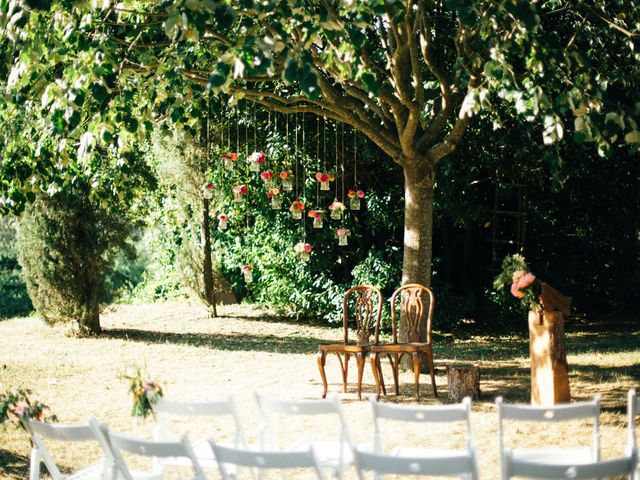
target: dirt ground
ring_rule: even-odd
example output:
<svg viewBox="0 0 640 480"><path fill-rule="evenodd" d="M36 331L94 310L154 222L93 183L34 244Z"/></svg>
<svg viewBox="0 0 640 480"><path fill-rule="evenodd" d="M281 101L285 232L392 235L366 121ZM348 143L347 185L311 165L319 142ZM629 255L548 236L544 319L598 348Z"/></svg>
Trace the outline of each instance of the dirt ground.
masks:
<svg viewBox="0 0 640 480"><path fill-rule="evenodd" d="M265 315L263 311L247 306L219 306L219 318L210 318L204 308L186 303L169 303L149 305L122 305L107 312L101 321L106 333L98 338L67 338L61 330L48 328L36 317L0 321L0 390L22 385L33 390L33 397L49 405L62 423L80 422L94 416L108 423L112 428L138 435L152 435L153 420L141 424L128 416L131 405L126 385L118 376L128 367L139 365L163 386L167 398L190 400L219 399L234 395L249 441L258 442L261 424L252 392L287 399L320 399L322 389L315 353L319 343L341 341L341 328L285 322ZM527 402L529 394L528 344L526 337L463 337L436 335L434 340L438 395L435 399L426 374L421 377L421 405L448 404L445 366L455 362L468 362L480 365L482 397L472 407L472 426L482 480L499 478L498 436L494 400L498 394L513 402ZM640 385L640 325L637 321L618 331L607 331L606 324L568 326L567 346L573 400L587 400L600 392L603 400L601 439L603 459L622 455L626 441L625 396L628 389ZM373 429L369 401L357 399L353 382L343 394L337 360L330 356L327 362L329 392L341 398L355 443L372 443ZM23 431L10 427L0 431L0 478L28 479L29 442ZM462 434L437 424L412 430L389 425L386 434L389 442L464 446ZM536 445L555 445L574 440L587 445L591 440L589 425L563 425L558 428L519 427L511 433ZM76 467L96 451L88 448L54 448L62 467ZM286 421L284 431L291 438L328 431L331 426L312 422ZM381 400L414 405L412 375L406 373L401 376L401 396L389 395ZM363 398L375 393L375 384L367 361L364 377ZM226 440L232 435L228 428L211 428L217 439ZM392 385L389 367L383 364L386 383ZM345 478L356 478L353 470ZM350 375L355 378L355 364Z"/></svg>

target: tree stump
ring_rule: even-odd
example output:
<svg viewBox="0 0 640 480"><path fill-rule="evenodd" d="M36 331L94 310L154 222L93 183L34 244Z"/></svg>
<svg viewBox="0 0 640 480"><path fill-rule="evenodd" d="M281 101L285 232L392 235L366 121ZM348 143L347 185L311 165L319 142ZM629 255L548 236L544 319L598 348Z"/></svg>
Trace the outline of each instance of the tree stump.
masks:
<svg viewBox="0 0 640 480"><path fill-rule="evenodd" d="M474 399L480 399L480 368L476 365L449 365L447 369L448 396L456 402L460 402L464 397L468 396Z"/></svg>
<svg viewBox="0 0 640 480"><path fill-rule="evenodd" d="M568 371L564 335L564 315L558 311L546 311L540 312L530 311L528 319L529 326L531 368L531 404L536 405L548 406L553 404L570 402L571 398L569 386Z"/></svg>

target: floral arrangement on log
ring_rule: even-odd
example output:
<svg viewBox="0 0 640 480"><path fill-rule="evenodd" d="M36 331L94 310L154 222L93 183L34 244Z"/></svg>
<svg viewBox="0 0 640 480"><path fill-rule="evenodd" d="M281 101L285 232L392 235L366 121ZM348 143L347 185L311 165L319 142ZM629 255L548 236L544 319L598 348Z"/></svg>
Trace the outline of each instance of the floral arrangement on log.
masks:
<svg viewBox="0 0 640 480"><path fill-rule="evenodd" d="M541 301L539 297L541 293L541 284L534 274L530 272L523 256L519 254L504 257L502 264L502 272L495 278L493 286L497 291L509 287L511 294L520 300L523 306L529 309L538 310L542 309Z"/></svg>
<svg viewBox="0 0 640 480"><path fill-rule="evenodd" d="M132 397L133 403L130 416L142 419L146 419L149 415L153 415L152 404L156 403L163 395L163 390L157 381L147 379L142 373L140 367L136 366L129 371L123 373L120 377L121 379L129 382L129 391Z"/></svg>
<svg viewBox="0 0 640 480"><path fill-rule="evenodd" d="M34 419L47 422L54 422L58 420L55 415L47 415L45 411L50 410L48 406L38 401L33 401L28 397L33 393L28 389L19 387L0 393L0 425L5 425L11 423L24 429L22 420L27 419Z"/></svg>

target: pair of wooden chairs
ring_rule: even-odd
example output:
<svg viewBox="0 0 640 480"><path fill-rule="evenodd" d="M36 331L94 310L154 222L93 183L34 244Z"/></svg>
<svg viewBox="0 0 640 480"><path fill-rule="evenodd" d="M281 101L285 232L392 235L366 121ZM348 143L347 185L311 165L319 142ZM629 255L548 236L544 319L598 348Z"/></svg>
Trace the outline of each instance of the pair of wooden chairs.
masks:
<svg viewBox="0 0 640 480"><path fill-rule="evenodd" d="M432 290L423 285L414 283L402 286L393 293L390 300L393 343L380 345L379 340L383 302L383 298L379 288L373 286L361 285L350 288L345 294L343 301L343 319L344 341L339 344L319 345L317 361L324 389L322 397L326 397L328 386L325 370L327 354L335 354L338 358L342 374L343 390L347 393L348 369L350 358L355 356L357 367L357 395L361 400L362 382L366 355L370 353L370 361L377 390L377 397L386 392L381 366L381 357L387 357L391 365L396 396L399 394L399 372L400 362L405 354L411 357L414 376L414 396L419 401L419 377L423 358L429 369L434 396L437 397L431 337L432 320L434 309L434 296ZM399 317L403 319L408 341L403 343L398 341ZM355 323L356 342L349 342L349 327ZM374 337L371 343L372 331Z"/></svg>

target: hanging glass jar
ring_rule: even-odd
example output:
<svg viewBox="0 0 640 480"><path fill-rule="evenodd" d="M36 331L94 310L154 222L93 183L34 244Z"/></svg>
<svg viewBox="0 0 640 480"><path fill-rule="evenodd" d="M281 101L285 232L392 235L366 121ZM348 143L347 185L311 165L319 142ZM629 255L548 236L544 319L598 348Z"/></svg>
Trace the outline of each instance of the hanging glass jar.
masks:
<svg viewBox="0 0 640 480"><path fill-rule="evenodd" d="M297 220L302 219L302 217L305 207L303 203L297 200L294 200L289 208L290 212L291 212L292 218Z"/></svg>
<svg viewBox="0 0 640 480"><path fill-rule="evenodd" d="M244 197L247 193L247 189L246 185L235 185L232 190L233 194L233 198L235 202L242 202L244 201Z"/></svg>
<svg viewBox="0 0 640 480"><path fill-rule="evenodd" d="M220 214L217 216L218 220L218 228L221 230L226 230L228 227L228 216L225 214Z"/></svg>
<svg viewBox="0 0 640 480"><path fill-rule="evenodd" d="M203 198L208 200L212 198L213 196L214 191L214 187L213 183L209 182L205 183L201 189L202 194Z"/></svg>
<svg viewBox="0 0 640 480"><path fill-rule="evenodd" d="M315 176L317 180L320 184L320 190L326 191L330 190L330 186L329 182L334 180L334 178L332 174L319 171L320 172L317 172Z"/></svg>
<svg viewBox="0 0 640 480"><path fill-rule="evenodd" d="M223 162L225 169L230 170L233 168L234 162L238 161L238 157L237 153L231 152L229 152L222 155Z"/></svg>
<svg viewBox="0 0 640 480"><path fill-rule="evenodd" d="M348 236L350 235L350 231L348 229L340 228L336 230L336 234L338 239L338 245L340 246L344 246L348 245Z"/></svg>
<svg viewBox="0 0 640 480"><path fill-rule="evenodd" d="M241 271L245 281L245 283L252 283L253 279L252 270L253 268L251 264L248 264L241 267Z"/></svg>
<svg viewBox="0 0 640 480"><path fill-rule="evenodd" d="M263 181L267 189L272 189L273 187L273 174L271 171L267 170L260 173L260 177Z"/></svg>
<svg viewBox="0 0 640 480"><path fill-rule="evenodd" d="M271 189L270 189L267 195L271 200L271 203L272 209L277 210L281 209L282 203L282 199L280 195L280 190L277 188L273 188Z"/></svg>
<svg viewBox="0 0 640 480"><path fill-rule="evenodd" d="M286 171L284 170L280 172L279 176L282 182L282 187L283 191L292 191L294 186L294 177L291 171Z"/></svg>
<svg viewBox="0 0 640 480"><path fill-rule="evenodd" d="M360 210L361 206L361 199L365 197L365 194L363 190L359 190L355 191L351 188L348 192L349 202L349 206L351 210Z"/></svg>
<svg viewBox="0 0 640 480"><path fill-rule="evenodd" d="M294 251L301 261L305 262L310 259L310 254L312 250L312 246L308 243L300 242L294 246Z"/></svg>
<svg viewBox="0 0 640 480"><path fill-rule="evenodd" d="M266 159L266 155L261 152L254 151L249 157L248 160L250 164L250 171L255 172L260 172L261 166L265 164Z"/></svg>
<svg viewBox="0 0 640 480"><path fill-rule="evenodd" d="M310 210L308 214L309 217L313 218L313 228L314 228L318 229L323 228L323 212L322 212L318 210Z"/></svg>
<svg viewBox="0 0 640 480"><path fill-rule="evenodd" d="M338 220L342 219L344 212L346 208L344 204L336 199L329 207L331 219Z"/></svg>

